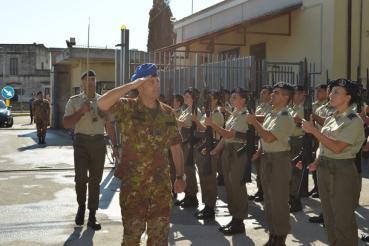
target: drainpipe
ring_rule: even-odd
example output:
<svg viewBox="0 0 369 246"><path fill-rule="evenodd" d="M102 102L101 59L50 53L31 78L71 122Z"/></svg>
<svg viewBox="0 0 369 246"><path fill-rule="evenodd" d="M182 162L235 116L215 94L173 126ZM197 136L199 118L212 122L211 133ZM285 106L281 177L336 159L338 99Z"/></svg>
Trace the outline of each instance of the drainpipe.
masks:
<svg viewBox="0 0 369 246"><path fill-rule="evenodd" d="M347 26L348 24L347 31L347 75L347 79L351 79L351 67L352 55L351 51L352 35L352 0L348 0L348 21Z"/></svg>

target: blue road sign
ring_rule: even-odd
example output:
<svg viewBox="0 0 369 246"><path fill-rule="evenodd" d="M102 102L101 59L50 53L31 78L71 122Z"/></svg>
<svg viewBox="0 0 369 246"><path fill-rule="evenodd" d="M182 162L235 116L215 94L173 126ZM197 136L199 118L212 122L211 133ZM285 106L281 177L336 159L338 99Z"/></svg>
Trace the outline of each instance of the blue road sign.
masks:
<svg viewBox="0 0 369 246"><path fill-rule="evenodd" d="M9 86L5 86L1 91L2 96L6 99L10 99L14 97L15 92L13 88L14 87Z"/></svg>

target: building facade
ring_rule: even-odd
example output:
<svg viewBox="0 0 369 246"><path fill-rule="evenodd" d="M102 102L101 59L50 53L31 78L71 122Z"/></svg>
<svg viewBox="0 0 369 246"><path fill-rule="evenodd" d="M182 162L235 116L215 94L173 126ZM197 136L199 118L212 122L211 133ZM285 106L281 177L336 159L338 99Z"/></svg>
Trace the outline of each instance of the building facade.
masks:
<svg viewBox="0 0 369 246"><path fill-rule="evenodd" d="M21 102L28 102L32 96L32 94L41 91L46 95L50 95L50 59L49 50L42 44L35 44L0 44L0 88L8 85L11 86L15 89L15 95L12 101Z"/></svg>

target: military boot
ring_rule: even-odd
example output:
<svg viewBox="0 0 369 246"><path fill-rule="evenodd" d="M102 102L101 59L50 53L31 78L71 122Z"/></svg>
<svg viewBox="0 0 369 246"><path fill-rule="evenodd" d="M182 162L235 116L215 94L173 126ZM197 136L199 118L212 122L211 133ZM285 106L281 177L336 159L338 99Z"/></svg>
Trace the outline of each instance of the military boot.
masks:
<svg viewBox="0 0 369 246"><path fill-rule="evenodd" d="M302 207L301 200L297 198L293 197L291 197L290 204L290 213L293 213L297 212L302 211Z"/></svg>
<svg viewBox="0 0 369 246"><path fill-rule="evenodd" d="M188 196L186 195L184 199L180 202L180 206L183 208L197 207L198 205L198 201L196 196Z"/></svg>
<svg viewBox="0 0 369 246"><path fill-rule="evenodd" d="M84 224L85 207L86 206L79 206L78 209L77 213L75 217L75 221L76 225L81 226Z"/></svg>
<svg viewBox="0 0 369 246"><path fill-rule="evenodd" d="M245 227L242 219L234 218L234 219L230 226L226 228L222 231L224 235L233 235L238 234L245 233Z"/></svg>
<svg viewBox="0 0 369 246"><path fill-rule="evenodd" d="M232 224L234 220L233 216L232 219L228 224L218 227L218 231L222 232Z"/></svg>
<svg viewBox="0 0 369 246"><path fill-rule="evenodd" d="M287 235L286 237L286 235L282 235L280 236L275 236L274 244L272 245L279 246L286 246L285 242L286 240Z"/></svg>
<svg viewBox="0 0 369 246"><path fill-rule="evenodd" d="M204 220L207 219L214 219L215 217L215 213L214 208L211 207L207 205L205 205L204 209L196 213L195 216L198 219Z"/></svg>
<svg viewBox="0 0 369 246"><path fill-rule="evenodd" d="M96 231L101 229L101 225L97 222L96 217L96 211L94 210L90 210L87 226Z"/></svg>
<svg viewBox="0 0 369 246"><path fill-rule="evenodd" d="M42 144L42 138L40 137L38 137L38 144Z"/></svg>

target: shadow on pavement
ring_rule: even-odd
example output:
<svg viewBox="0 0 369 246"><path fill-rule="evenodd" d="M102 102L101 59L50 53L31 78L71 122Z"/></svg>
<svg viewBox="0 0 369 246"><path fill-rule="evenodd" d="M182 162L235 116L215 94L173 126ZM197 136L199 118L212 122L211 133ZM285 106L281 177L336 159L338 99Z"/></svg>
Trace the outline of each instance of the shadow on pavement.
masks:
<svg viewBox="0 0 369 246"><path fill-rule="evenodd" d="M92 246L93 244L93 239L95 232L95 231L87 227L83 232L81 236L81 233L84 227L74 227L74 231L72 233L68 238L63 245L66 246L72 246L76 245L77 246Z"/></svg>
<svg viewBox="0 0 369 246"><path fill-rule="evenodd" d="M34 131L23 134L18 135L18 137L23 138L31 138L36 144L31 145L18 148L19 151L24 151L32 149L41 148L43 148L49 146L56 146L60 147L65 146L72 146L72 141L71 137L67 134L58 130L50 129L47 131L46 138L46 144L41 145L37 144L38 140L37 133L38 132Z"/></svg>
<svg viewBox="0 0 369 246"><path fill-rule="evenodd" d="M100 190L101 196L99 204L99 208L102 209L107 209L109 206L116 192L119 192L120 188L121 180L115 177L114 176L114 170L116 169L112 169L102 182L100 186Z"/></svg>

